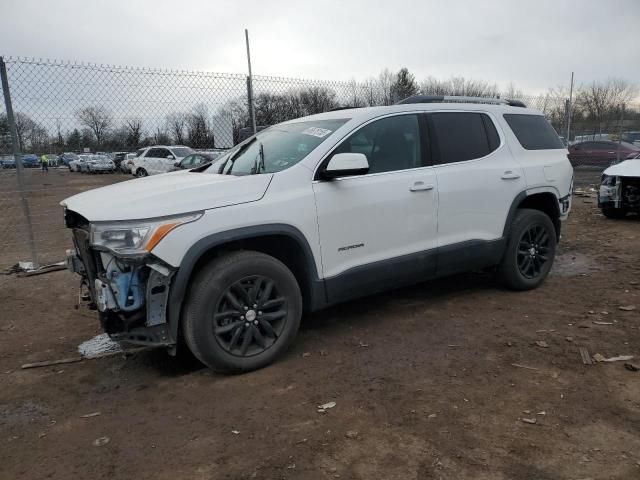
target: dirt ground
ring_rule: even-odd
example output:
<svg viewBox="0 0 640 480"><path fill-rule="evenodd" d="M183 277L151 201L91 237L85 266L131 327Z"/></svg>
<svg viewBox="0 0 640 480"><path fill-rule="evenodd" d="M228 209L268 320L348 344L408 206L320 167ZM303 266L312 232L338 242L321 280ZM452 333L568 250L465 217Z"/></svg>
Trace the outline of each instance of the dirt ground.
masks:
<svg viewBox="0 0 640 480"><path fill-rule="evenodd" d="M100 333L95 313L76 308L78 279L66 270L29 278L0 277L0 479L336 479L640 479L640 372L626 369L623 361L583 366L578 347L606 356L635 355L640 365L640 217L615 222L599 215L594 198L575 197L571 218L565 223L559 255L551 276L539 290L521 293L502 290L488 274L467 274L359 300L306 317L297 341L287 355L271 367L241 376L216 376L186 356L175 359L158 350L30 370L19 369L23 363L74 356L79 343ZM74 182L107 182L106 177L76 176ZM597 174L580 173L577 184L597 181ZM316 406L333 401L336 406L320 414ZM104 436L110 440L99 447L93 443ZM628 312L618 307L631 305L638 307Z"/></svg>

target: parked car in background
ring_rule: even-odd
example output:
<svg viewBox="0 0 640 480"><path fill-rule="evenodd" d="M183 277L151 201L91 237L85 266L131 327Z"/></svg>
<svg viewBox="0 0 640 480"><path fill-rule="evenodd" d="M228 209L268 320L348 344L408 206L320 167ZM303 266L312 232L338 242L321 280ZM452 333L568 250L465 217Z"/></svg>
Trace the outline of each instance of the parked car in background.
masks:
<svg viewBox="0 0 640 480"><path fill-rule="evenodd" d="M214 162L221 157L224 152L220 151L214 152L199 152L189 155L181 160L174 163L171 171L176 171L194 168L198 167L205 164Z"/></svg>
<svg viewBox="0 0 640 480"><path fill-rule="evenodd" d="M139 154L137 153L127 153L124 160L120 163L120 171L124 173L131 173L131 170L133 166L133 159ZM141 149L140 152L144 150L145 149Z"/></svg>
<svg viewBox="0 0 640 480"><path fill-rule="evenodd" d="M36 168L40 167L40 161L39 157L35 154L26 154L22 156L22 163L23 167L28 168Z"/></svg>
<svg viewBox="0 0 640 480"><path fill-rule="evenodd" d="M611 140L611 134L605 133L598 133L600 134L595 134L579 135L575 136L572 143L578 143L590 141L606 141Z"/></svg>
<svg viewBox="0 0 640 480"><path fill-rule="evenodd" d="M603 173L599 190L598 201L598 205L604 215L608 218L622 218L630 212L640 213L640 153L635 158L626 160L610 167L606 169Z"/></svg>
<svg viewBox="0 0 640 480"><path fill-rule="evenodd" d="M1 161L0 159L0 164L3 169L16 168L16 164L15 159L11 156L5 156Z"/></svg>
<svg viewBox="0 0 640 480"><path fill-rule="evenodd" d="M105 155L93 155L87 162L87 169L88 173L111 173L115 172L116 168L114 161Z"/></svg>
<svg viewBox="0 0 640 480"><path fill-rule="evenodd" d="M626 132L621 135L621 139L626 142L633 144L637 146L640 146L640 131L633 131L631 132Z"/></svg>
<svg viewBox="0 0 640 480"><path fill-rule="evenodd" d="M69 162L73 160L77 160L78 156L78 155L72 152L63 152L59 157L59 165L62 166L69 166Z"/></svg>
<svg viewBox="0 0 640 480"><path fill-rule="evenodd" d="M618 159L618 148L620 152L619 155L620 160L630 158L640 153L640 147L634 145L627 142L601 141L589 141L572 144L569 148L569 158L573 166L583 166L606 167L610 165Z"/></svg>
<svg viewBox="0 0 640 480"><path fill-rule="evenodd" d="M58 156L59 155L53 154L46 154L45 157L47 158L49 167L57 167L59 163Z"/></svg>
<svg viewBox="0 0 640 480"><path fill-rule="evenodd" d="M195 153L191 148L184 146L153 146L147 148L138 156L133 159L132 174L139 177L164 173L171 171L175 162L180 160L189 155Z"/></svg>
<svg viewBox="0 0 640 480"><path fill-rule="evenodd" d="M114 152L113 155L114 156L110 159L114 162L116 169L116 170L120 170L121 168L120 169L122 163L125 159L127 154L127 152Z"/></svg>
<svg viewBox="0 0 640 480"><path fill-rule="evenodd" d="M69 162L68 166L70 171L75 172L87 172L88 168L87 163L92 155L86 154L80 154L78 158Z"/></svg>

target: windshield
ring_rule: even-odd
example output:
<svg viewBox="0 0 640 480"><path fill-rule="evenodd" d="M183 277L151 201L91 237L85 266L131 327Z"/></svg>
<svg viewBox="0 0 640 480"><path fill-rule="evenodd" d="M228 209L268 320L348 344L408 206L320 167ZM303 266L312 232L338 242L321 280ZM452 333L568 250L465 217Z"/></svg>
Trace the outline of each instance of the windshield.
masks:
<svg viewBox="0 0 640 480"><path fill-rule="evenodd" d="M336 130L349 119L330 119L277 125L259 132L248 140L236 146L220 159L225 164L221 173L233 175L246 175L258 173L275 173L286 169L298 163L330 136Z"/></svg>
<svg viewBox="0 0 640 480"><path fill-rule="evenodd" d="M187 147L179 147L177 148L171 148L172 151L175 157L185 157L195 152L191 148Z"/></svg>

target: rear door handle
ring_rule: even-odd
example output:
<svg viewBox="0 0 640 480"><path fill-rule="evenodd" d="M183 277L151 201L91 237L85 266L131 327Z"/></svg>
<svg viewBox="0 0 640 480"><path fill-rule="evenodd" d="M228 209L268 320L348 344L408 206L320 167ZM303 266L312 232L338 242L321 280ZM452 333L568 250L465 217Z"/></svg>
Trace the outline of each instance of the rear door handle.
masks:
<svg viewBox="0 0 640 480"><path fill-rule="evenodd" d="M517 174L512 172L513 171L505 171L501 177L504 180L511 180L520 178L520 175Z"/></svg>
<svg viewBox="0 0 640 480"><path fill-rule="evenodd" d="M425 191L432 190L435 186L431 184L426 184L422 181L416 181L410 188L410 192Z"/></svg>

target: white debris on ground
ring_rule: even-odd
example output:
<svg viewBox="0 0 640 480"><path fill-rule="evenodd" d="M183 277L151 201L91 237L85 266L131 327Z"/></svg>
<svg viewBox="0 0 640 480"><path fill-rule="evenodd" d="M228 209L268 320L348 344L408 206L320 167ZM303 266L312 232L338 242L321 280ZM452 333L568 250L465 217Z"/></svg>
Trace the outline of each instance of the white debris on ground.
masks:
<svg viewBox="0 0 640 480"><path fill-rule="evenodd" d="M114 341L109 338L108 334L104 333L93 337L93 338L82 343L78 347L78 351L84 358L92 358L106 354L123 351L123 348L120 343Z"/></svg>

